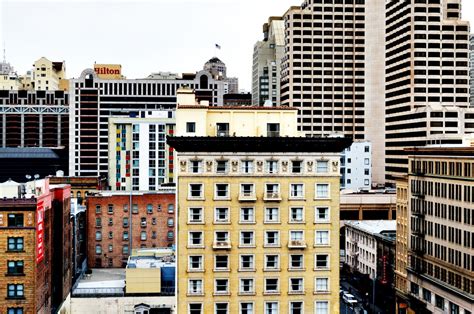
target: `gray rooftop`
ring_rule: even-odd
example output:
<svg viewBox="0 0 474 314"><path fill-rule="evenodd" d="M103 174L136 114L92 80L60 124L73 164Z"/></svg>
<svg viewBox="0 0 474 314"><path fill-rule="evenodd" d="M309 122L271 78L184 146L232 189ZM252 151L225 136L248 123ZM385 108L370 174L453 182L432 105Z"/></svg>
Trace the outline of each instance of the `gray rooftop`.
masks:
<svg viewBox="0 0 474 314"><path fill-rule="evenodd" d="M17 158L28 159L32 158L51 159L59 159L58 155L51 149L47 148L0 148L0 159L10 159Z"/></svg>

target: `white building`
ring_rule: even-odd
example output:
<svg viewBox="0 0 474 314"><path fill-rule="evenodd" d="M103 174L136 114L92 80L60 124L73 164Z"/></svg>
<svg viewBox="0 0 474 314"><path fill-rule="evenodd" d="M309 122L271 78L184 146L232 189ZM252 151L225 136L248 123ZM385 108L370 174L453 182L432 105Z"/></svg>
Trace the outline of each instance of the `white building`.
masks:
<svg viewBox="0 0 474 314"><path fill-rule="evenodd" d="M173 134L175 125L174 110L162 110L156 111L145 112L143 117L115 117L109 119L109 164L109 184L112 190L138 190L142 191L155 190L163 183L173 183L173 152L166 143L166 136Z"/></svg>
<svg viewBox="0 0 474 314"><path fill-rule="evenodd" d="M344 221L346 238L345 239L346 262L352 269L364 274L368 274L372 280L374 279L377 273L377 241L375 235L379 234L386 235L391 235L395 236L396 232L396 220L375 220L371 221L367 220L361 221Z"/></svg>
<svg viewBox="0 0 474 314"><path fill-rule="evenodd" d="M372 146L370 142L365 141L363 142L354 142L350 147L343 151L341 158L341 189L349 189L354 191L365 190L370 190L372 183Z"/></svg>

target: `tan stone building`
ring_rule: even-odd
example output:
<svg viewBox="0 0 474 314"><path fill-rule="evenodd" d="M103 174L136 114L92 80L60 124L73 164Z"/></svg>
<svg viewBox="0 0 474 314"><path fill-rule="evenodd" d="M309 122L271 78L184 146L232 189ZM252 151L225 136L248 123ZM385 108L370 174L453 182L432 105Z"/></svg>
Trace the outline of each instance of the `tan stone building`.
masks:
<svg viewBox="0 0 474 314"><path fill-rule="evenodd" d="M473 206L474 184L472 180L474 176L474 148L470 147L454 147L442 146L407 149L409 167L407 200L408 204L407 224L408 228L408 263L407 267L408 295L408 306L416 312L451 313L469 314L474 311L474 212Z"/></svg>
<svg viewBox="0 0 474 314"><path fill-rule="evenodd" d="M185 313L318 313L339 312L339 153L352 142L343 138L313 138L297 137L296 128L296 112L292 109L253 107L213 108L195 104L192 92L182 99L178 99L177 120L177 137L168 137L168 144L177 150L178 230L178 313Z"/></svg>
<svg viewBox="0 0 474 314"><path fill-rule="evenodd" d="M44 57L42 57L33 63L34 69L33 68L34 76L33 75L34 82L34 89L37 90L61 90L59 89L66 90L67 88L67 83L62 83L61 81L66 79L66 74L65 61L57 62L51 61Z"/></svg>

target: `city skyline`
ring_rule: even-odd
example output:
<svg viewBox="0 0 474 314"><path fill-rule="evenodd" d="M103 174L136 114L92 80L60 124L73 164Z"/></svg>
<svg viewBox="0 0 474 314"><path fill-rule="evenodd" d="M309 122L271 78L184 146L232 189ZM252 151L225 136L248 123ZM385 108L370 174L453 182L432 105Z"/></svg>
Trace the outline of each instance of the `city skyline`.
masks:
<svg viewBox="0 0 474 314"><path fill-rule="evenodd" d="M262 25L268 20L268 16L283 15L291 6L300 5L302 1L294 0L261 0L257 2L228 0L224 1L208 0L180 0L176 1L162 0L158 1L142 0L138 2L104 0L97 3L89 0L64 1L58 0L44 1L40 0L18 1L5 0L0 4L1 24L1 43L6 49L6 59L20 75L32 68L32 63L43 55L51 60L66 61L66 73L68 78L79 77L83 70L92 67L94 63L122 63L123 74L129 78L144 78L153 72L166 71L183 73L199 71L207 60L216 55L226 63L229 75L238 77L241 89L251 92L252 51L254 43L262 38ZM474 21L474 2L463 1L463 20ZM158 15L153 13L158 12L180 12L180 19L173 14ZM36 33L43 36L32 36L32 29ZM216 49L214 44L219 44L222 49ZM44 36L49 36L49 40L44 40ZM240 23L244 17L246 23ZM21 19L21 27L17 24Z"/></svg>

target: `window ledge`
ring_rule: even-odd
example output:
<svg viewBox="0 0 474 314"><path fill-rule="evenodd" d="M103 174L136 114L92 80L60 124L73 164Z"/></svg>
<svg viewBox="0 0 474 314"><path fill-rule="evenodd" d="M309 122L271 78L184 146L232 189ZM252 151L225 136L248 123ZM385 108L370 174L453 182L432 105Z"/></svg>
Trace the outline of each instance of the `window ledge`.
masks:
<svg viewBox="0 0 474 314"><path fill-rule="evenodd" d="M262 294L265 295L269 295L267 296L274 295L280 295L280 291L276 291L272 292L270 291L266 291Z"/></svg>
<svg viewBox="0 0 474 314"><path fill-rule="evenodd" d="M314 291L313 294L316 295L328 295L332 293L329 291Z"/></svg>
<svg viewBox="0 0 474 314"><path fill-rule="evenodd" d="M25 273L5 273L5 276L11 277L18 276L26 276Z"/></svg>

